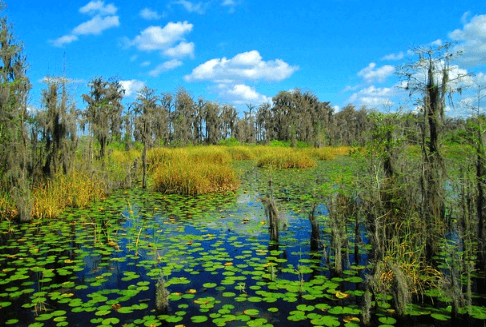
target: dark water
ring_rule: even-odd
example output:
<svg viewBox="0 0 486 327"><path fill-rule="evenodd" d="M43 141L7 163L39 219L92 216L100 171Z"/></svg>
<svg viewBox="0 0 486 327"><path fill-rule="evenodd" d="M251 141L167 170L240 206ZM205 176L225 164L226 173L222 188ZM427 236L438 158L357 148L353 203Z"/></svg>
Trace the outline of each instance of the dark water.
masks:
<svg viewBox="0 0 486 327"><path fill-rule="evenodd" d="M311 252L310 200L305 195L312 192L313 184L323 167L303 173L297 171L278 173L242 166L242 185L237 193L192 197L165 195L140 190L120 191L107 201L82 210L70 210L57 220L14 226L2 221L0 251L0 325L27 326L300 326L360 326L363 292L363 282L369 267L367 237L364 226L359 225L360 237L354 240L354 223L348 226L349 249L345 249L343 275L333 273L333 253L326 208L322 203L317 206L316 213L320 226L319 252ZM383 304L373 317L373 325L419 326L424 325L451 325L450 318L443 321L431 317L432 312L447 315L447 304L437 301L433 305L423 304L420 314L405 320L398 319L387 305ZM280 236L278 244L270 241L267 218L259 197L269 193L277 199L280 217ZM168 312L157 310L156 285L161 278L170 296ZM482 324L481 320L470 320L461 324ZM358 259L354 257L355 241L359 249Z"/></svg>

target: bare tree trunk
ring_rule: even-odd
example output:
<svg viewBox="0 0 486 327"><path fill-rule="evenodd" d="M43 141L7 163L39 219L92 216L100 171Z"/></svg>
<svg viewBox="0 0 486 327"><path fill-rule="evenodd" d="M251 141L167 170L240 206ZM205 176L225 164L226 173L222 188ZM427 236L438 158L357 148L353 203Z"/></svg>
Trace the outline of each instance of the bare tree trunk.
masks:
<svg viewBox="0 0 486 327"><path fill-rule="evenodd" d="M311 252L319 251L317 250L319 249L320 237L319 224L316 219L315 214L316 205L314 204L313 204L309 217L309 218L311 225L311 229L310 248Z"/></svg>
<svg viewBox="0 0 486 327"><path fill-rule="evenodd" d="M267 215L269 219L269 224L270 238L271 242L275 242L278 243L279 241L279 220L275 202L274 200L267 197L263 197L261 200L265 207L265 210Z"/></svg>
<svg viewBox="0 0 486 327"><path fill-rule="evenodd" d="M144 141L144 145L142 155L142 187L145 189L147 186L146 174L147 160L147 145Z"/></svg>

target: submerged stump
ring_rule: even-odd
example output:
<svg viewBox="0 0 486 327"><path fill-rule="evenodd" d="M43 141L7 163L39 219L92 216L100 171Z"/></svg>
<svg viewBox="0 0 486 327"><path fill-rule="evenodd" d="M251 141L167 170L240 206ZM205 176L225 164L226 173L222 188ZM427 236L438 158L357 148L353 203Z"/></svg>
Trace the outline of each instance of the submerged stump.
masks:
<svg viewBox="0 0 486 327"><path fill-rule="evenodd" d="M159 313L164 314L168 312L169 306L169 293L165 286L165 282L162 276L157 282L156 287L156 308Z"/></svg>
<svg viewBox="0 0 486 327"><path fill-rule="evenodd" d="M269 220L269 224L270 238L271 242L275 242L278 243L279 239L279 220L278 213L276 207L275 201L273 199L266 197L262 197L261 200L262 204L265 206L265 210Z"/></svg>
<svg viewBox="0 0 486 327"><path fill-rule="evenodd" d="M313 252L318 251L319 247L320 239L319 224L315 216L315 213L316 205L313 205L309 216L309 220L311 224L311 231L310 246L311 252Z"/></svg>

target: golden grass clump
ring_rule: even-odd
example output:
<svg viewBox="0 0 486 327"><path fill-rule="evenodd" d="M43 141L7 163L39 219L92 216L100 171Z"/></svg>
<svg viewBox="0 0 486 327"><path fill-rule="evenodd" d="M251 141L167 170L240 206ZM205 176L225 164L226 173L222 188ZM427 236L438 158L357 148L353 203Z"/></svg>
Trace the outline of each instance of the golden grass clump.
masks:
<svg viewBox="0 0 486 327"><path fill-rule="evenodd" d="M69 176L57 175L45 184L34 188L33 193L34 203L31 216L33 218L53 218L59 216L63 209L68 206L75 207L85 207L91 202L100 200L105 198L105 187L103 183L91 180L88 176L78 171L73 171Z"/></svg>
<svg viewBox="0 0 486 327"><path fill-rule="evenodd" d="M265 156L270 155L268 154L275 152L273 151L289 150L288 148L274 147L259 145L255 146L253 146L249 148L254 157L258 159Z"/></svg>
<svg viewBox="0 0 486 327"><path fill-rule="evenodd" d="M191 160L185 161L177 161L158 167L153 173L153 180L156 191L170 194L174 193L188 195L193 195L236 190L239 184L236 172L230 167L226 165L213 163L199 162Z"/></svg>
<svg viewBox="0 0 486 327"><path fill-rule="evenodd" d="M287 168L304 168L313 167L317 166L315 162L305 153L300 151L296 151L292 149L280 148L275 148L265 154L261 156L258 160L257 165L259 167L273 167L286 169Z"/></svg>
<svg viewBox="0 0 486 327"><path fill-rule="evenodd" d="M147 164L150 171L154 170L161 166L174 161L177 160L183 161L188 160L186 153L184 152L182 148L175 149L163 148L154 148L147 151Z"/></svg>
<svg viewBox="0 0 486 327"><path fill-rule="evenodd" d="M135 159L140 158L141 154L141 151L137 149L131 149L128 151L123 151L115 149L111 150L109 156L110 160L119 164L129 164L134 163Z"/></svg>
<svg viewBox="0 0 486 327"><path fill-rule="evenodd" d="M7 193L2 192L0 195L0 219L11 219L17 216L17 210L9 197Z"/></svg>
<svg viewBox="0 0 486 327"><path fill-rule="evenodd" d="M172 193L190 195L236 190L239 184L237 175L233 168L226 164L232 162L232 156L221 148L216 146L210 146L208 147L181 148L175 149L153 149L148 152L148 160L150 167L149 171L155 190L165 193Z"/></svg>
<svg viewBox="0 0 486 327"><path fill-rule="evenodd" d="M252 160L256 159L256 155L252 150L252 148L245 146L237 145L239 146L227 146L223 148L231 157L234 160Z"/></svg>
<svg viewBox="0 0 486 327"><path fill-rule="evenodd" d="M220 147L216 146L205 146L203 147L198 147L186 148L182 149L186 156L195 161L200 162L215 163L220 164L224 164L232 162L233 160L230 154Z"/></svg>

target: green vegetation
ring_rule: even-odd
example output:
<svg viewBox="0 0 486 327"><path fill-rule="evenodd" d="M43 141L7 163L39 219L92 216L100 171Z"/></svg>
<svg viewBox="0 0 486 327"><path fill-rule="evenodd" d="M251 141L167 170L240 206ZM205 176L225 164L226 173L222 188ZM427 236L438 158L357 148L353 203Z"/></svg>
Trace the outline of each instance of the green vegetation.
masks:
<svg viewBox="0 0 486 327"><path fill-rule="evenodd" d="M449 62L455 55L449 45L415 50L418 59L397 70L419 111L384 113L370 108L347 106L335 114L329 102L322 102L309 91L280 92L268 103L256 108L250 104L244 118L237 117L236 107L194 98L184 89L158 95L156 90L144 88L127 108L123 102L124 91L118 79L93 78L83 98L87 108L80 111L69 97L65 78L50 78L42 97L43 109L36 113L27 111L29 84L22 49L5 17L0 20L1 61L0 80L0 313L6 325L64 326L80 320L103 326L146 326L196 324L267 326L300 323L327 326L416 324L418 316L431 324L484 324L486 253L485 229L486 121L479 108L484 89L477 88L478 105L471 105L471 118L451 120L445 119L446 100L455 89L449 80Z"/></svg>

